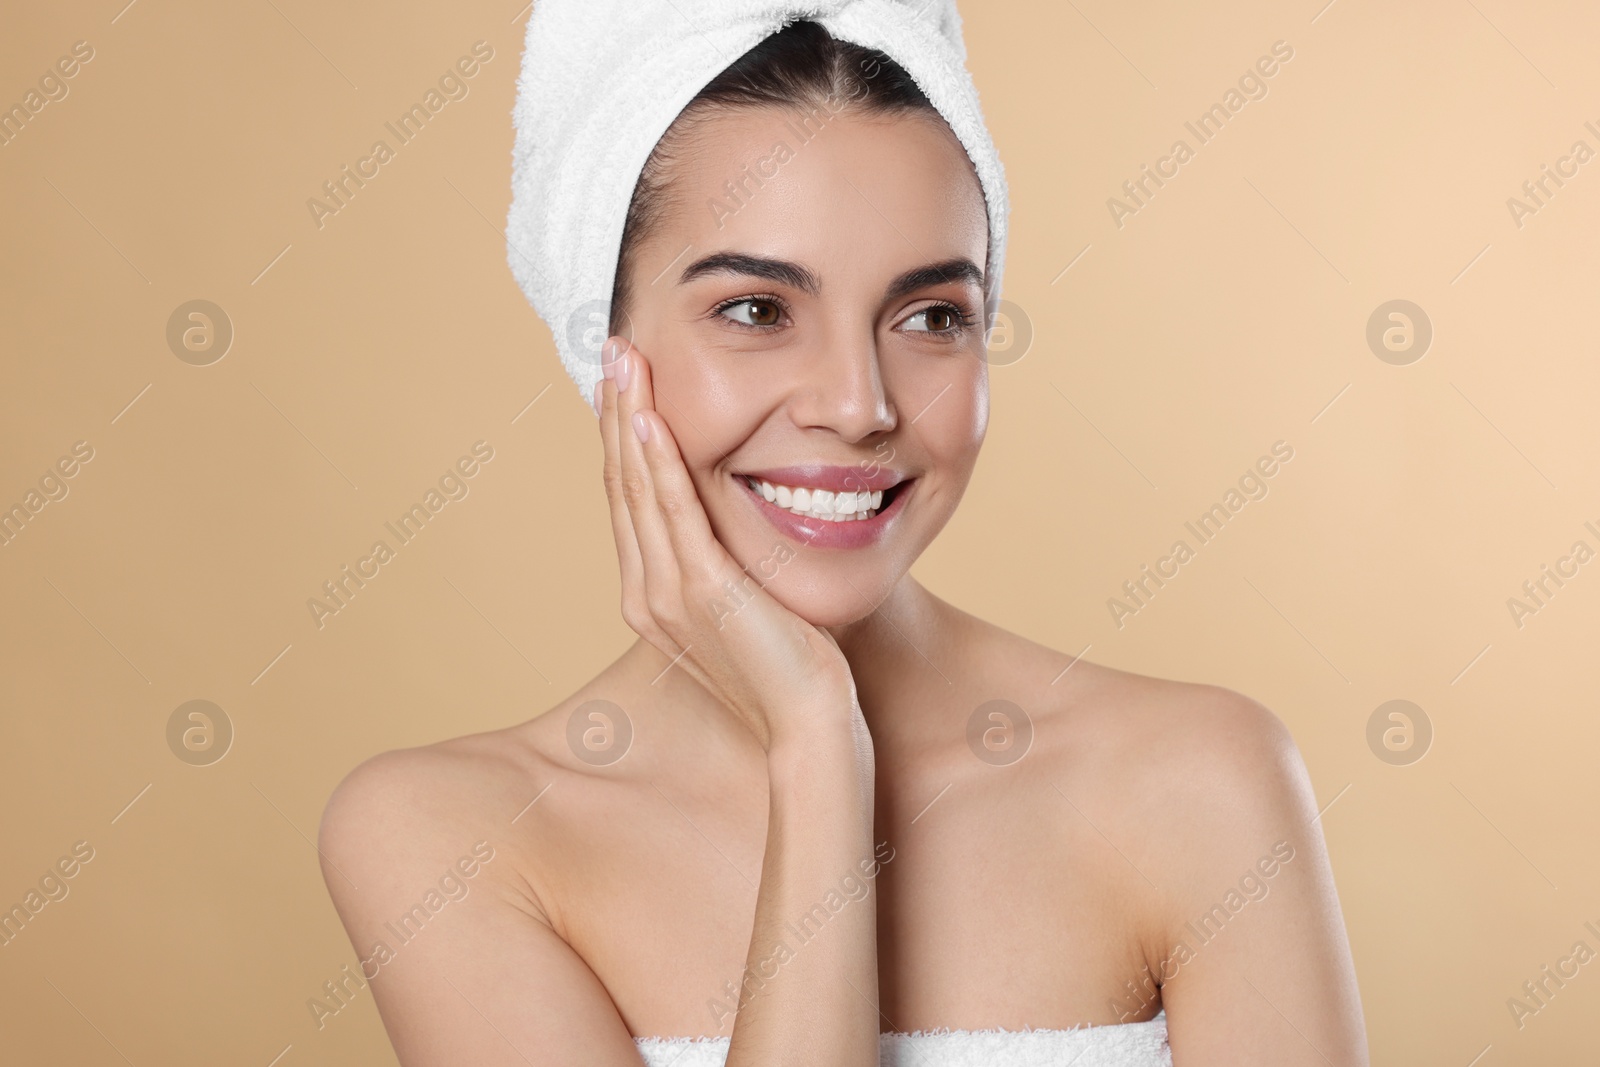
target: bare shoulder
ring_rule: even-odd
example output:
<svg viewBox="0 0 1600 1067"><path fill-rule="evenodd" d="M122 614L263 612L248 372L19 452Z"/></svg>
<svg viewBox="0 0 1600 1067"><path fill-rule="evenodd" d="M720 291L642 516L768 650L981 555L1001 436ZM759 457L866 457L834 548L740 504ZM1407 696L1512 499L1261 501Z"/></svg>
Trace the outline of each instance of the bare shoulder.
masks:
<svg viewBox="0 0 1600 1067"><path fill-rule="evenodd" d="M1009 672L1037 680L1019 690L1019 700L1035 718L1035 743L1050 775L1100 810L1124 813L1128 830L1170 862L1193 868L1208 858L1230 863L1248 853L1252 858L1292 829L1304 830L1317 813L1307 770L1288 728L1279 716L1256 699L1223 686L1153 677L1099 665L998 630L996 639Z"/></svg>
<svg viewBox="0 0 1600 1067"><path fill-rule="evenodd" d="M528 911L540 916L539 902L522 869L526 839L513 822L520 809L534 799L536 783L549 783L556 764L544 753L536 720L519 726L460 737L413 748L390 750L365 760L349 772L332 792L320 822L318 846L328 887L343 916L362 901L376 901L413 891L415 884L451 867L474 866ZM477 864L462 859L478 855Z"/></svg>
<svg viewBox="0 0 1600 1067"><path fill-rule="evenodd" d="M373 756L347 774L330 796L318 832L324 880L360 962L360 973L347 976L354 988L368 982L400 1061L407 1064L507 1064L525 1062L518 1048L546 1048L557 1062L633 1063L638 1054L607 990L564 937L549 909L541 873L562 863L543 830L552 820L519 817L562 772L558 743L561 705L526 724Z"/></svg>
<svg viewBox="0 0 1600 1067"><path fill-rule="evenodd" d="M1116 854L1110 868L1136 869L1129 881L1139 899L1137 935L1145 952L1146 984L1123 1004L1132 1018L1149 1012L1157 999L1166 1011L1174 1054L1185 1062L1240 1062L1240 1058L1282 1064L1367 1063L1362 1011L1336 890L1309 774L1286 724L1263 703L1226 687L1155 678L1079 661L1052 688L1063 691L1041 701L1045 711L1035 736L1055 738L1041 747L1049 774ZM1054 679L1071 658L1041 650L1036 675Z"/></svg>
<svg viewBox="0 0 1600 1067"><path fill-rule="evenodd" d="M1260 701L1224 686L1146 676L1077 658L987 624L957 618L964 690L950 716L960 722L970 706L1003 697L1020 707L1031 744L994 774L988 766L967 776L993 785L994 826L1027 828L1012 838L1031 865L1054 875L1038 879L1053 900L1067 901L1062 931L1081 952L1101 951L1122 990L1110 1003L1121 1021L1138 1021L1165 1009L1175 1059L1188 1063L1267 1062L1281 1064L1366 1063L1359 995L1309 775L1286 722ZM946 741L957 757L961 741Z"/></svg>
<svg viewBox="0 0 1600 1067"><path fill-rule="evenodd" d="M1291 804L1306 771L1290 731L1277 714L1254 698L1221 686L1151 677L1087 663L1080 686L1063 696L1064 712L1100 740L1106 755L1116 754L1117 771L1144 790L1175 799L1212 803L1231 808Z"/></svg>
<svg viewBox="0 0 1600 1067"><path fill-rule="evenodd" d="M435 815L445 815L468 810L534 770L539 762L539 750L528 742L528 723L516 727L462 736L417 747L384 751L361 762L342 779L329 798L327 817L336 819L361 812L378 819L404 818L404 807L427 801Z"/></svg>

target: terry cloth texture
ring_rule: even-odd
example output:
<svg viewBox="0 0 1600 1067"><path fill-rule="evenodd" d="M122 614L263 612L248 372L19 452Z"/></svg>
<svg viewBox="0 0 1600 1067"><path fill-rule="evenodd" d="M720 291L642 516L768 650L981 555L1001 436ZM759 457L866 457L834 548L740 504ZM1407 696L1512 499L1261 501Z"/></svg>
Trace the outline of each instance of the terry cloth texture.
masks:
<svg viewBox="0 0 1600 1067"><path fill-rule="evenodd" d="M1029 1030L941 1031L911 1034L880 1034L880 1064L884 1067L1108 1067L1173 1067L1164 1011L1149 1021L1087 1027L1069 1030ZM641 1060L649 1067L724 1067L728 1051L730 1038L636 1038Z"/></svg>

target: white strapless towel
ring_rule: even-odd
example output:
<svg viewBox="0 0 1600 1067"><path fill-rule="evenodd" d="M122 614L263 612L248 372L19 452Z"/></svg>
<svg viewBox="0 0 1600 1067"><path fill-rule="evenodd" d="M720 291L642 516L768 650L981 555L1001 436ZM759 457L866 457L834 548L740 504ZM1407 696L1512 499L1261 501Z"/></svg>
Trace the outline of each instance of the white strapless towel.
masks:
<svg viewBox="0 0 1600 1067"><path fill-rule="evenodd" d="M1065 1030L1027 1030L945 1031L880 1034L880 1067L1069 1067L1172 1067L1164 1010L1150 1021L1096 1026ZM729 1047L729 1037L691 1038L649 1038L635 1038L643 1061L649 1067L724 1067Z"/></svg>

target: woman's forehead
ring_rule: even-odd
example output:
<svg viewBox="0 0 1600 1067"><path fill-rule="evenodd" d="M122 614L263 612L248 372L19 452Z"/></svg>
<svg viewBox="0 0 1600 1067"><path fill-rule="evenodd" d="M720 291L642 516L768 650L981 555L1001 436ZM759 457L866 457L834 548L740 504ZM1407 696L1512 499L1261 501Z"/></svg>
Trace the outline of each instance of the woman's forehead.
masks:
<svg viewBox="0 0 1600 1067"><path fill-rule="evenodd" d="M687 263L690 248L697 257L716 250L735 251L838 269L841 257L896 274L908 264L968 258L983 266L987 250L987 215L981 187L966 154L944 123L933 113L860 114L856 112L816 113L804 123L798 113L784 109L744 109L719 115L697 126L691 149L677 154L672 165L671 211L663 221L655 253Z"/></svg>

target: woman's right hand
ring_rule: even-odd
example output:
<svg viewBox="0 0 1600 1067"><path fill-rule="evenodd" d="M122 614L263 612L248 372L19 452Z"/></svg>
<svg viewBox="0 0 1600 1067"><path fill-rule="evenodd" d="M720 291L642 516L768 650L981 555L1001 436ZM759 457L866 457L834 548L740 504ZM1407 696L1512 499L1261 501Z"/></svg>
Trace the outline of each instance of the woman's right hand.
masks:
<svg viewBox="0 0 1600 1067"><path fill-rule="evenodd" d="M623 616L628 625L742 717L764 749L820 729L845 728L866 734L849 665L833 636L784 607L747 573L716 538L672 434L654 407L652 369L627 339L611 337L604 348L606 374L596 388L604 447L603 473L621 571Z"/></svg>

